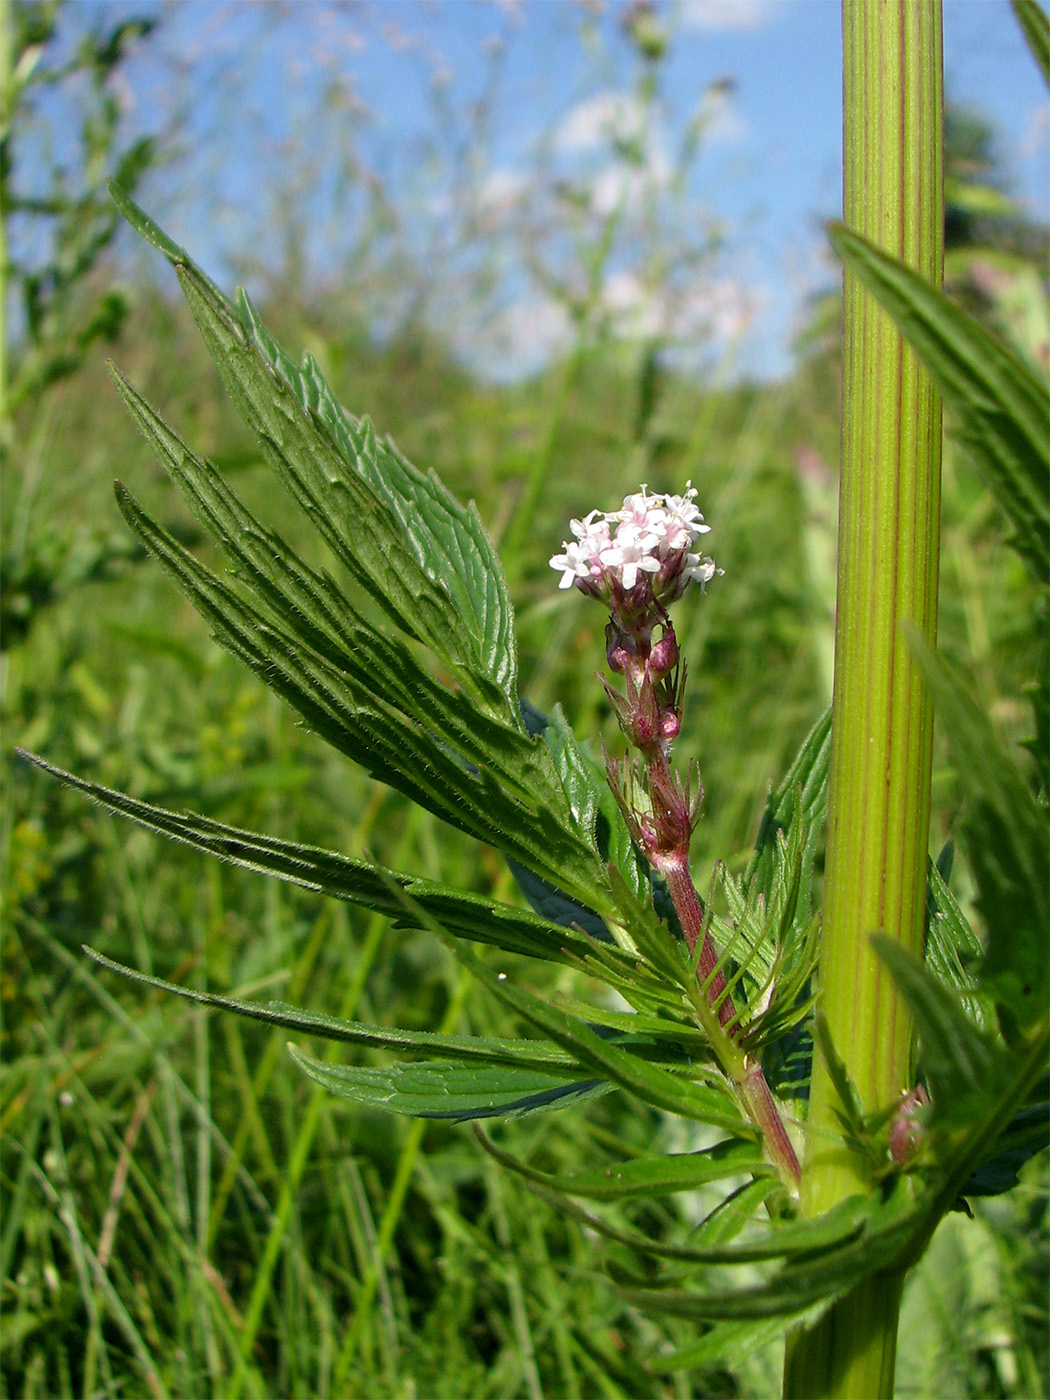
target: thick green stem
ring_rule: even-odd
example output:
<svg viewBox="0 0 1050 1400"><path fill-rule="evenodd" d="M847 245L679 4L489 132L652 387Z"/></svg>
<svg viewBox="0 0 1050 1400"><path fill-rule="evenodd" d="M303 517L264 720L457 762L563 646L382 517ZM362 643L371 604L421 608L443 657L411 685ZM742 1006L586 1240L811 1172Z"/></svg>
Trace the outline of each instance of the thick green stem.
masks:
<svg viewBox="0 0 1050 1400"><path fill-rule="evenodd" d="M843 445L828 853L819 988L832 1039L870 1112L889 1104L912 1084L912 1024L890 976L871 948L871 935L881 931L915 953L921 951L928 845L932 717L929 701L909 649L907 627L935 639L939 534L940 407L931 385L889 320L849 274L844 287ZM939 284L943 255L941 0L843 0L844 102L844 217L847 224ZM791 1339L785 1376L786 1396L891 1397L900 1279L868 1280L812 1329ZM846 1148L838 1132L838 1101L825 1066L817 1059L811 1091L801 1203L807 1214L819 1215L847 1195L872 1188L863 1162Z"/></svg>

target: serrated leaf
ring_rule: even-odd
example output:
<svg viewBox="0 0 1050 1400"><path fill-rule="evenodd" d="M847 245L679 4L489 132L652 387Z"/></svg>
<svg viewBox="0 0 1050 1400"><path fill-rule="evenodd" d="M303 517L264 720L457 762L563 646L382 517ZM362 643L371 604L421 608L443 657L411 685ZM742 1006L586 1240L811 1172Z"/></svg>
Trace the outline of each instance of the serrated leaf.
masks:
<svg viewBox="0 0 1050 1400"><path fill-rule="evenodd" d="M474 506L462 507L433 472L421 473L398 450L390 439L377 439L369 419L350 416L336 400L312 356L306 354L298 365L267 334L244 291L239 294L239 308L257 347L278 376L290 387L303 407L327 429L332 438L398 520L405 539L425 573L434 574L449 594L473 642L475 667L492 682L492 699L515 703L517 661L512 609L500 562Z"/></svg>
<svg viewBox="0 0 1050 1400"><path fill-rule="evenodd" d="M917 637L911 640L949 741L960 784L967 799L961 825L977 889L977 904L988 929L988 950L980 970L980 982L1012 1020L1023 1028L1045 1015L1050 992L1050 946L1046 940L1050 921L1050 827L1045 809L1035 800L1010 756L1004 750L989 720L975 703L959 673Z"/></svg>
<svg viewBox="0 0 1050 1400"><path fill-rule="evenodd" d="M593 1071L604 1075L642 1101L669 1112L718 1126L744 1137L753 1136L754 1130L742 1118L728 1090L694 1080L643 1059L626 1048L603 1038L584 1023L512 983L509 978L503 981L465 949L458 949L457 954L500 1000Z"/></svg>
<svg viewBox="0 0 1050 1400"><path fill-rule="evenodd" d="M97 964L136 982L206 1007L229 1011L253 1020L337 1042L356 1044L378 1049L409 1051L430 1058L452 1059L458 1063L502 1066L542 1072L564 1080L579 1079L580 1067L563 1051L549 1043L504 1038L453 1036L439 1033L372 1026L318 1013L277 1001L263 1002L195 990L136 970L111 959L86 945L84 950Z"/></svg>
<svg viewBox="0 0 1050 1400"><path fill-rule="evenodd" d="M643 1011L616 1011L560 993L555 1000L558 1006L594 1026L601 1026L625 1035L641 1036L654 1042L663 1042L678 1050L682 1062L714 1061L713 1051L706 1036L683 1005L679 1017L668 1014L658 1015Z"/></svg>
<svg viewBox="0 0 1050 1400"><path fill-rule="evenodd" d="M930 862L927 891L927 912L924 957L929 970L959 992L963 1009L970 1019L983 1029L994 1022L994 1008L990 997L979 994L975 981L976 967L983 955L983 947L962 912L939 866Z"/></svg>
<svg viewBox="0 0 1050 1400"><path fill-rule="evenodd" d="M120 188L111 184L113 198L130 224L173 263L228 389L252 428L262 436L273 463L342 561L411 636L421 635L452 666L466 665L465 680L482 680L480 700L516 720L516 653L511 606L500 564L474 507L463 508L433 474L420 473L388 442L378 442L367 419L356 420L339 405L311 356L298 366L267 333L243 293L235 306ZM272 394L276 384L292 394L296 408ZM464 638L471 643L469 656L462 650Z"/></svg>
<svg viewBox="0 0 1050 1400"><path fill-rule="evenodd" d="M66 773L32 754L16 749L19 755L113 812L210 855L391 917L396 927L419 927L407 916L404 904L391 894L391 882L407 891L420 906L434 915L455 935L511 952L552 961L571 962L589 950L590 944L571 929L561 928L513 906L318 848L244 830L190 812L176 813ZM609 954L623 962L623 954L611 949Z"/></svg>
<svg viewBox="0 0 1050 1400"><path fill-rule="evenodd" d="M483 711L462 691L439 684L400 640L386 636L371 627L329 575L315 572L298 561L284 539L260 524L206 461L197 457L115 370L112 374L126 406L201 523L226 553L237 574L266 607L268 625L288 643L304 645L354 681L364 703L376 693L415 722L434 732L469 764L498 771L503 786L536 805L538 761L543 751L522 732L521 726Z"/></svg>
<svg viewBox="0 0 1050 1400"><path fill-rule="evenodd" d="M585 1023L514 983L506 974L498 974L471 951L455 942L438 920L414 903L405 891L394 891L407 907L448 946L451 952L499 999L573 1056L576 1060L652 1106L719 1127L741 1138L754 1138L756 1129L742 1118L730 1091L722 1083L698 1082L701 1077L710 1080L712 1072L701 1065L685 1067L680 1074L642 1057L664 1058L667 1050L639 1035L633 1046L604 1037Z"/></svg>
<svg viewBox="0 0 1050 1400"><path fill-rule="evenodd" d="M750 895L762 894L767 900L772 894L776 870L778 831L789 831L796 820L800 820L806 832L800 897L808 918L812 863L822 836L826 812L831 733L831 711L830 706L817 721L805 739L781 784L771 791L744 879L744 885Z"/></svg>
<svg viewBox="0 0 1050 1400"><path fill-rule="evenodd" d="M891 1267L911 1245L917 1232L926 1228L925 1211L913 1204L908 1186L902 1182L884 1203L868 1198L852 1198L830 1212L855 1225L844 1239L806 1251L777 1270L766 1283L748 1288L702 1291L624 1290L625 1300L647 1311L711 1320L755 1319L769 1317L793 1317L809 1307L841 1298L861 1278ZM818 1220L803 1223L817 1226Z"/></svg>
<svg viewBox="0 0 1050 1400"><path fill-rule="evenodd" d="M828 226L831 242L849 268L882 305L919 356L955 416L957 436L1001 504L1015 531L1011 541L1041 584L1050 581L1050 391L1016 354L916 273L851 230L834 223Z"/></svg>
<svg viewBox="0 0 1050 1400"><path fill-rule="evenodd" d="M669 1353L650 1356L648 1362L650 1368L660 1374L725 1365L729 1360L734 1368L754 1352L774 1342L783 1335L785 1328L785 1317L777 1316L771 1319L735 1321L715 1324L697 1341Z"/></svg>
<svg viewBox="0 0 1050 1400"><path fill-rule="evenodd" d="M315 1059L289 1044L289 1054L300 1069L329 1092L363 1106L417 1117L467 1121L480 1118L514 1116L555 1108L608 1092L611 1086L600 1081L571 1082L529 1069L438 1062L377 1067L342 1066Z"/></svg>
<svg viewBox="0 0 1050 1400"><path fill-rule="evenodd" d="M776 1176L776 1168L762 1159L753 1142L729 1140L701 1152L639 1157L560 1175L542 1172L502 1151L476 1128L475 1133L484 1148L509 1170L557 1194L608 1201L641 1196L649 1198L695 1189L701 1185L739 1175Z"/></svg>
<svg viewBox="0 0 1050 1400"><path fill-rule="evenodd" d="M179 264L177 273L189 306L225 388L245 422L258 437L267 460L310 517L331 549L357 581L407 635L427 645L472 691L476 690L467 630L448 593L418 559L388 502L379 497L345 451L339 450L333 440L264 359L240 318L191 265ZM369 428L362 448L369 453L375 440Z"/></svg>
<svg viewBox="0 0 1050 1400"><path fill-rule="evenodd" d="M609 787L604 766L578 741L559 704L546 719L541 735L552 756L574 818L594 842L603 861L612 864L619 872L635 896L642 897L648 895L648 876L639 859L622 814Z"/></svg>
<svg viewBox="0 0 1050 1400"><path fill-rule="evenodd" d="M118 487L118 502L129 524L213 628L216 638L280 695L331 745L363 766L377 779L402 791L429 810L475 836L558 878L570 888L585 889L589 897L601 899L600 866L576 833L562 822L555 795L549 804L542 773L535 773L538 791L530 798L520 790L530 771L525 766L513 784L497 763L479 768L419 724L408 721L384 696L380 686L343 669L303 646L211 572L146 514L126 490Z"/></svg>
<svg viewBox="0 0 1050 1400"><path fill-rule="evenodd" d="M709 1267L758 1264L793 1258L801 1263L849 1249L864 1237L868 1223L872 1220L879 1206L869 1198L851 1197L822 1216L811 1220L795 1220L763 1231L742 1243L731 1238L754 1220L763 1202L782 1186L776 1177L771 1175L751 1180L724 1202L695 1232L696 1239L720 1240L724 1242L685 1245L662 1241L615 1224L534 1180L529 1187L602 1236L643 1256ZM721 1213L730 1202L737 1208L726 1215ZM710 1234L705 1234L709 1221L713 1224ZM807 1300L801 1299L799 1307L808 1306ZM723 1216L715 1226L716 1215Z"/></svg>
<svg viewBox="0 0 1050 1400"><path fill-rule="evenodd" d="M914 1018L920 1045L920 1065L934 1104L935 1122L946 1124L972 1122L978 1105L997 1094L1003 1079L1003 1051L994 1039L967 1018L957 994L931 975L919 960L884 935L872 939L873 946L886 963Z"/></svg>

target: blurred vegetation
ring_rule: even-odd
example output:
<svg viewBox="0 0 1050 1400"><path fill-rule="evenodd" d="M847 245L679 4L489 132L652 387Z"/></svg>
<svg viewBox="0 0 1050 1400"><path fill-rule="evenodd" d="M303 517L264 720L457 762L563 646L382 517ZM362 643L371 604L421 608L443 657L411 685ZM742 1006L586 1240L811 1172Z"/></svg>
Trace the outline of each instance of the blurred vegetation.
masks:
<svg viewBox="0 0 1050 1400"><path fill-rule="evenodd" d="M96 34L65 74L88 76L77 187L58 179L46 196L22 195L14 121L46 71L61 5L16 4L18 45L5 91L4 211L40 221L43 265L20 262L8 242L6 287L23 301L21 332L10 344L5 449L3 719L2 1173L0 1387L11 1398L76 1395L635 1396L769 1396L780 1387L776 1347L704 1372L667 1378L646 1361L689 1335L673 1318L655 1323L625 1308L598 1266L592 1241L482 1159L465 1130L352 1111L290 1071L279 1032L142 994L86 964L80 943L174 980L405 1026L513 1034L504 1012L473 992L428 934L392 937L385 921L204 859L105 817L9 756L15 742L94 780L182 808L513 897L496 856L376 788L325 750L220 649L155 568L144 567L114 513L108 485L118 472L183 539L194 530L105 378L99 341L183 436L222 467L297 546L307 539L238 428L182 306L146 284L118 292L103 178L145 170L154 148L123 145L110 85L145 22ZM475 379L422 315L377 340L352 279L318 299L296 275L261 308L284 345L312 350L345 400L477 506L505 555L518 607L524 688L543 709L560 700L580 732L615 729L594 675L602 642L593 617L559 598L547 565L572 515L648 481L662 490L695 480L724 579L684 608L679 634L692 678L684 738L701 762L708 798L695 848L702 887L714 858L742 858L768 789L829 699L838 439L836 346L816 335L784 383L756 385L681 366L660 341L591 324L565 356L529 379L497 388ZM1048 1224L1045 1158L1028 1165L1022 1189L986 1205L974 1222L951 1216L908 1287L898 1394L1030 1397L1046 1393ZM1020 742L1032 732L1023 689L1045 663L1045 634L1032 631L1030 589L987 493L949 453L945 478L942 637L1007 735ZM501 1128L513 1151L556 1171L580 1162L593 1146L695 1148L688 1124L631 1109L615 1093L587 1108ZM989 247L1010 258L1021 314L999 325L1038 360L1044 247L1015 221L997 244L972 206L958 248ZM957 801L945 757L935 770L935 842L949 840ZM639 74L650 81L664 50L636 16ZM651 1206L644 1224L658 1235L684 1202ZM572 973L529 966L552 993L572 987ZM974 159L991 161L990 132L969 127ZM514 514L539 478L526 531ZM972 173L995 190L994 162Z"/></svg>

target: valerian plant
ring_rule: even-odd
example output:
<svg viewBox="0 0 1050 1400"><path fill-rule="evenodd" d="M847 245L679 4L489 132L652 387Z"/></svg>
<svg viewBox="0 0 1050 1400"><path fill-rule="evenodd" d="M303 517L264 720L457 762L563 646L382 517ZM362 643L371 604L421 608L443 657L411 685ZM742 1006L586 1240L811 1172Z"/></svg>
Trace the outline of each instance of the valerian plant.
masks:
<svg viewBox="0 0 1050 1400"><path fill-rule="evenodd" d="M209 570L118 484L117 500L130 527L229 649L326 741L374 777L506 857L528 909L350 857L158 807L35 762L116 813L217 857L388 916L398 928L431 930L529 1032L501 1039L379 1028L286 1005L205 994L90 956L136 981L306 1035L391 1050L405 1058L389 1067L343 1066L291 1049L296 1065L328 1090L358 1104L463 1121L556 1110L616 1087L648 1106L707 1126L714 1144L699 1151L589 1162L562 1176L514 1158L475 1126L479 1144L536 1191L603 1237L616 1283L636 1307L696 1319L697 1341L651 1364L669 1371L727 1359L795 1325L784 1388L790 1394L891 1395L899 1282L947 1211L1016 1183L1018 1166L1046 1141L1048 861L1045 676L1035 698L1039 793L1002 745L955 670L932 650L932 610L893 615L896 675L908 657L923 695L911 733L924 734L930 693L940 710L968 802L961 825L985 935L972 929L949 888L949 858L928 866L924 839L908 848L920 863L916 937L866 912L850 939L842 910L861 898L862 876L834 874L842 850L860 849L875 881L896 871L863 810L851 827L831 776L833 837L824 928L813 891L829 801L832 716L821 717L767 803L752 857L738 874L720 862L702 899L689 849L703 794L699 774L675 766L687 675L671 614L685 590L710 584L721 571L699 546L707 531L695 491L641 490L570 523L572 537L550 561L563 590L595 600L605 616L606 693L620 725L624 751L598 756L559 709L541 715L519 691L513 610L498 558L478 516L338 402L311 357L295 362L269 335L244 292L231 301L117 188L113 196L130 223L170 260L228 393L271 466L369 605L293 552L114 370L117 392L232 572ZM947 303L932 281L858 231L838 226L831 236L852 274L846 319L865 316L877 297L926 364L954 412L959 436L1002 503L1019 552L1044 590L1048 575L1048 393L1023 363ZM860 612L872 621L859 641L878 647L883 575L907 576L908 548L900 518L864 560L843 540L839 629ZM475 946L576 968L623 999L552 1003ZM631 1210L636 1202L725 1182L720 1204L681 1239L648 1233ZM930 750L921 738L914 780L899 785L894 731L885 760L900 807L872 814L884 833L898 820L920 830ZM835 707L837 780L848 779L856 700L842 668L857 637L839 637ZM876 1048L893 1039L871 1007L881 993L904 1047L888 1090L847 1032L854 1021ZM860 412L843 476L871 462ZM918 413L940 441L933 386L917 379ZM933 506L922 517L921 568L936 570ZM906 492L913 467L901 438L888 477ZM918 365L904 366L894 404L904 406ZM903 18L938 19L925 0ZM1022 5L1027 24L1039 31L1041 11ZM842 528L856 528L847 493Z"/></svg>

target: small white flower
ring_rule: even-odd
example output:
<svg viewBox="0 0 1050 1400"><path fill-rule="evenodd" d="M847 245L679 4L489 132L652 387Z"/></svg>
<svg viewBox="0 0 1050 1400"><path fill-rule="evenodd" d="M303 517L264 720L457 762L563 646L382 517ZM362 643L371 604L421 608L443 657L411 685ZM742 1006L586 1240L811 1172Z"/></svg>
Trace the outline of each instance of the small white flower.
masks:
<svg viewBox="0 0 1050 1400"><path fill-rule="evenodd" d="M687 556L683 573L684 580L700 583L701 591L705 590L706 585L714 576L723 574L724 570L717 568L712 558L692 554Z"/></svg>
<svg viewBox="0 0 1050 1400"><path fill-rule="evenodd" d="M585 579L600 576L602 569L599 553L609 544L609 525L599 511L593 510L583 520L573 519L570 523L570 529L577 538L575 542L563 542L564 553L550 557L550 567L563 571L563 576L559 583L559 588L564 589L572 586L576 579Z"/></svg>
<svg viewBox="0 0 1050 1400"><path fill-rule="evenodd" d="M678 550L687 548L693 544L699 534L709 532L710 526L704 523L704 517L693 502L697 492L690 482L683 496L669 495L663 497L667 527L666 540L668 548Z"/></svg>
<svg viewBox="0 0 1050 1400"><path fill-rule="evenodd" d="M652 529L644 529L629 522L619 526L612 544L601 551L600 560L608 568L621 571L622 587L628 592L635 587L639 571L657 573L660 568L660 560L651 552L660 542L661 536Z"/></svg>
<svg viewBox="0 0 1050 1400"><path fill-rule="evenodd" d="M711 559L692 551L700 535L710 530L694 502L697 492L690 481L683 494L651 493L644 483L639 492L626 496L619 511L603 513L596 509L569 524L575 541L563 543L563 552L550 558L550 566L563 573L558 586L563 589L577 585L596 596L607 597L614 585L631 594L642 575L650 575L653 599L668 602L680 596L691 580L703 586L719 572Z"/></svg>

